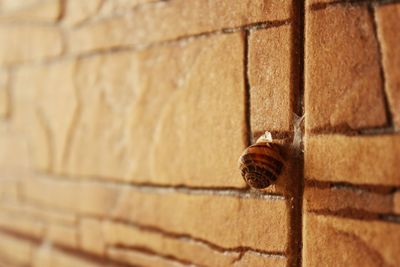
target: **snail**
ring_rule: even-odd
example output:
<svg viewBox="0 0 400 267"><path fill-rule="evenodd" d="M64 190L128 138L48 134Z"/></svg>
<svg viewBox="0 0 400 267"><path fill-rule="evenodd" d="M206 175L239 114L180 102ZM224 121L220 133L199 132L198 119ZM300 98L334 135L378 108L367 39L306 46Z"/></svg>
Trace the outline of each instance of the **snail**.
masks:
<svg viewBox="0 0 400 267"><path fill-rule="evenodd" d="M255 143L244 150L239 160L239 167L242 175L246 183L251 187L257 189L266 189L270 184L274 183L282 172L284 165L284 159L280 145L272 142L271 133L267 132L259 138Z"/></svg>

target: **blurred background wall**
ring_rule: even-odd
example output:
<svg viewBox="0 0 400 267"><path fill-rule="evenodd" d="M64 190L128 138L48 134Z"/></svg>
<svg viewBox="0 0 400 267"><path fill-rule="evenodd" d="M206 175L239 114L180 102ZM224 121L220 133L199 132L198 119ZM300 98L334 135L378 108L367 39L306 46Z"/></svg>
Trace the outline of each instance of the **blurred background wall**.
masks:
<svg viewBox="0 0 400 267"><path fill-rule="evenodd" d="M66 267L127 266L400 266L400 134L400 1L255 0L0 0L0 266ZM261 192L249 189L240 175L237 162L241 152L265 131L271 132L275 140L289 147L291 151L282 175L275 184Z"/></svg>

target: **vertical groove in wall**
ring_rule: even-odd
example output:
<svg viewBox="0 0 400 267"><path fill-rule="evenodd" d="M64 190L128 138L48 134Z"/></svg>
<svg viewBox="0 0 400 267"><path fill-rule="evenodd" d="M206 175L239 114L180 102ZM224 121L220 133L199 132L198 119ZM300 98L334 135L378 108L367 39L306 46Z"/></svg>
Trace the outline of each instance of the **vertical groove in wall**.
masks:
<svg viewBox="0 0 400 267"><path fill-rule="evenodd" d="M377 43L378 51L378 56L381 80L382 91L384 104L385 106L385 110L387 121L387 125L389 128L394 129L393 117L392 116L388 99L388 95L386 89L386 81L384 69L383 64L383 57L382 52L381 43L379 38L378 29L375 12L375 8L374 8L373 4L369 4L368 7L373 27L374 35Z"/></svg>
<svg viewBox="0 0 400 267"><path fill-rule="evenodd" d="M250 115L251 117L250 104L250 84L248 72L248 68L249 48L249 34L250 34L249 30L244 30L243 35L243 45L244 49L243 54L243 63L244 91L244 95L245 119L244 121L245 125L244 134L243 132L244 143L246 147L252 144L252 140L253 138L251 128Z"/></svg>
<svg viewBox="0 0 400 267"><path fill-rule="evenodd" d="M293 109L297 116L301 117L305 115L304 102L304 71L305 55L304 51L305 47L305 0L293 1L293 13L292 36L292 75ZM289 259L288 266L302 266L302 227L304 179L304 160L303 153L298 153L294 156L293 163L295 171L292 179L296 179L289 204L291 209L290 220L290 227L291 227L289 239L288 258Z"/></svg>

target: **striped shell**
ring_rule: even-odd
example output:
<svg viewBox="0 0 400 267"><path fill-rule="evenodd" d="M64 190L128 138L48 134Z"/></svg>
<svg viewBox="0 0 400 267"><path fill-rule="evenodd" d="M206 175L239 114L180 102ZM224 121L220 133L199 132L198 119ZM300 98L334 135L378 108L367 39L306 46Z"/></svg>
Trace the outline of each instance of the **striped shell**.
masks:
<svg viewBox="0 0 400 267"><path fill-rule="evenodd" d="M281 149L279 145L262 139L256 143L250 146L244 151L239 160L239 166L242 175L247 184L252 188L261 189L267 188L270 184L275 182L281 173L283 169L284 165L284 159L281 153Z"/></svg>

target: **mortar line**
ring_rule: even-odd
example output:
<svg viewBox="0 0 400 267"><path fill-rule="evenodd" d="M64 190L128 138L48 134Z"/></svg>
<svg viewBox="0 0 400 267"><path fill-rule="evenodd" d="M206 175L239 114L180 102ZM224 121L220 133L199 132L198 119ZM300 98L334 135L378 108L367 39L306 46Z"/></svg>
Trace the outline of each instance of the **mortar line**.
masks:
<svg viewBox="0 0 400 267"><path fill-rule="evenodd" d="M245 110L244 115L243 141L245 146L246 147L250 146L253 142L251 126L251 110L250 93L251 87L249 79L249 44L250 30L244 30L243 33L243 67L244 89L244 106Z"/></svg>

